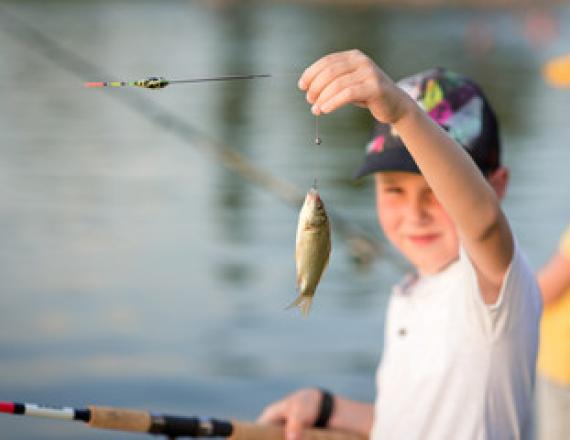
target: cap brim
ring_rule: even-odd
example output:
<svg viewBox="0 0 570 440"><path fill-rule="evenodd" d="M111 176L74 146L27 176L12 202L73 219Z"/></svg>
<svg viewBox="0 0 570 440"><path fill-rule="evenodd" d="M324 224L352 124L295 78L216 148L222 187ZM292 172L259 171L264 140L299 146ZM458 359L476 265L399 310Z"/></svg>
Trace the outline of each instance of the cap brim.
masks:
<svg viewBox="0 0 570 440"><path fill-rule="evenodd" d="M393 148L389 148L379 153L372 153L367 155L363 163L356 173L354 178L360 178L376 172L397 171L407 172L421 174L421 173L414 160L405 147L395 147Z"/></svg>

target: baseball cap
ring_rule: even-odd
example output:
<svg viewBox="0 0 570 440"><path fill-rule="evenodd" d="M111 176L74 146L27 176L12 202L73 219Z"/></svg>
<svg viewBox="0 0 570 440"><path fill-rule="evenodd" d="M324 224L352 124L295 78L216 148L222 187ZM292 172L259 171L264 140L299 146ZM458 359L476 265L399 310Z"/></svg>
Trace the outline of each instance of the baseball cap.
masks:
<svg viewBox="0 0 570 440"><path fill-rule="evenodd" d="M398 81L397 85L411 96L429 116L448 132L451 137L466 149L482 172L486 174L496 169L500 163L500 144L498 123L494 112L480 88L471 80L447 69L438 67L410 76ZM375 121L370 140L366 147L366 154L363 162L356 174L357 178L379 171L404 171L420 174L420 170L399 136L390 125Z"/></svg>

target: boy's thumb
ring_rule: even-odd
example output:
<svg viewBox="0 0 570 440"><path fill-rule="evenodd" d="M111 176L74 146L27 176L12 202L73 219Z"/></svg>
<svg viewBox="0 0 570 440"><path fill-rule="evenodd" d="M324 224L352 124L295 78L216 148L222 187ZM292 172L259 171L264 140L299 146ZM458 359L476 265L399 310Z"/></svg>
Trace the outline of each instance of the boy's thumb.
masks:
<svg viewBox="0 0 570 440"><path fill-rule="evenodd" d="M303 426L299 419L292 417L287 420L286 427L286 440L302 440L302 434Z"/></svg>

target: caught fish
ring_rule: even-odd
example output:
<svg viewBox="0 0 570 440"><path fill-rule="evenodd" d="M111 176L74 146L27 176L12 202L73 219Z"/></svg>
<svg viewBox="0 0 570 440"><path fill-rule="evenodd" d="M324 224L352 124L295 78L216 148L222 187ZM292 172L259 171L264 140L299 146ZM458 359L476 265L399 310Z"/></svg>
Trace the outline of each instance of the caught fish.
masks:
<svg viewBox="0 0 570 440"><path fill-rule="evenodd" d="M296 239L296 251L295 256L296 264L298 296L288 308L298 306L304 316L308 315L317 286L328 263L331 247L331 240L330 223L322 201L316 188L311 188L307 194L299 215Z"/></svg>

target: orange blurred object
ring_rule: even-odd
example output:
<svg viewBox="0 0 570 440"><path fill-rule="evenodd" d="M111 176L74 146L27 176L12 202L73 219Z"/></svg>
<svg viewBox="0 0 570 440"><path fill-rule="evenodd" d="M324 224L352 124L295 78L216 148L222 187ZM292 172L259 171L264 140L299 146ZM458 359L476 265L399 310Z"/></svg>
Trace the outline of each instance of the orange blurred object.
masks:
<svg viewBox="0 0 570 440"><path fill-rule="evenodd" d="M555 58L546 63L543 68L543 76L549 84L555 87L570 87L570 54L568 54L563 56Z"/></svg>

